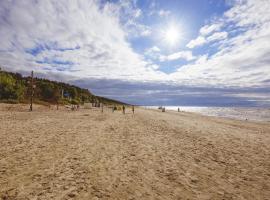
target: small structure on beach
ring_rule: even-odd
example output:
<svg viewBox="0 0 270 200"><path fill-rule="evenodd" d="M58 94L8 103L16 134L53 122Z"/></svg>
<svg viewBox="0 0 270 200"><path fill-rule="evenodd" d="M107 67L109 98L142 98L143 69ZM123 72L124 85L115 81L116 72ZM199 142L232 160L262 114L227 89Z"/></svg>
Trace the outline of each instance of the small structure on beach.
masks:
<svg viewBox="0 0 270 200"><path fill-rule="evenodd" d="M92 103L84 103L83 108L88 109L90 109L92 107Z"/></svg>

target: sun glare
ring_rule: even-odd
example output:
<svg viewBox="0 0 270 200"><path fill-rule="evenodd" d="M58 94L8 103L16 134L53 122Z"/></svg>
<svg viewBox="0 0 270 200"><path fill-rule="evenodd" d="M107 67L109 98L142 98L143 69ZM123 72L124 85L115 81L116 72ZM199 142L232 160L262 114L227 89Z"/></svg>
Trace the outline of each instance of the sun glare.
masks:
<svg viewBox="0 0 270 200"><path fill-rule="evenodd" d="M175 27L170 27L166 30L165 34L165 38L166 42L170 45L174 45L179 41L180 35L180 34L179 30Z"/></svg>

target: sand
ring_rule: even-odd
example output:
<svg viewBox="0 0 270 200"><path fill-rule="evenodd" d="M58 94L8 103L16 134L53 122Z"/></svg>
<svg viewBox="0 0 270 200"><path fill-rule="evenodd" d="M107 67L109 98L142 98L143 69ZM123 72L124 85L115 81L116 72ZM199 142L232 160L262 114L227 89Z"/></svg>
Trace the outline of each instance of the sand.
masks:
<svg viewBox="0 0 270 200"><path fill-rule="evenodd" d="M159 111L151 110L137 109L134 116L128 108L126 116L119 111L112 113L110 109L104 109L104 114L97 109L81 109L77 111L72 111L62 108L58 111L41 106L35 106L33 112L27 112L25 105L14 105L0 104L0 199L6 200L11 199L80 199L84 200L95 199L158 199L162 200L185 199L270 199L270 122L259 123L202 116L197 114L170 112L163 113Z"/></svg>

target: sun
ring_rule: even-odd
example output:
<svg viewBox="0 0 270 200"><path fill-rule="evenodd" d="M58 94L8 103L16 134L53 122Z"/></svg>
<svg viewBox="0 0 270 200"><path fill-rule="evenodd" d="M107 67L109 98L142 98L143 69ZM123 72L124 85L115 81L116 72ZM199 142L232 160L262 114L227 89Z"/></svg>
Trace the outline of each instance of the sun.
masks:
<svg viewBox="0 0 270 200"><path fill-rule="evenodd" d="M177 28L172 26L173 27L169 27L166 31L165 34L165 38L166 42L170 45L174 45L178 42L180 37L180 33L178 29Z"/></svg>

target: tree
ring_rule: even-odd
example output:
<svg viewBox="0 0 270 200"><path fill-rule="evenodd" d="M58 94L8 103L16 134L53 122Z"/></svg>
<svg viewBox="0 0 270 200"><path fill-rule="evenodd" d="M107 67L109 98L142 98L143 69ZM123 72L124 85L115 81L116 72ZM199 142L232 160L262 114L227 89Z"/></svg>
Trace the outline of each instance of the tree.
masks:
<svg viewBox="0 0 270 200"><path fill-rule="evenodd" d="M6 73L2 72L0 72L0 100L7 99L19 100L23 98L25 88L21 81L19 79L18 81L10 75Z"/></svg>

